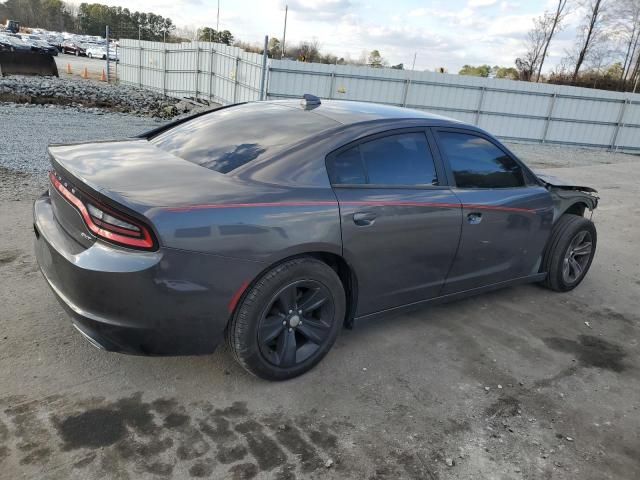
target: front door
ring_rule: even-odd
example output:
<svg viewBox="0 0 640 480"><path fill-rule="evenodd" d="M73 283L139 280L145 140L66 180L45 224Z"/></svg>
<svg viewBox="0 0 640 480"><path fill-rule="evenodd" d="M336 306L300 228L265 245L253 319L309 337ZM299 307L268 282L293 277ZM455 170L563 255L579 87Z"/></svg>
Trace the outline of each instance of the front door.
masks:
<svg viewBox="0 0 640 480"><path fill-rule="evenodd" d="M462 204L462 233L458 253L442 293L449 294L528 276L538 272L540 258L550 232L553 217L552 202L549 192L530 177L531 173L496 142L489 137L473 131L454 129L438 129L435 133L439 149L454 185L453 191Z"/></svg>
<svg viewBox="0 0 640 480"><path fill-rule="evenodd" d="M396 130L366 138L342 148L328 157L327 165L340 208L344 257L355 269L358 285L358 300L357 315L364 315L434 297L440 292L457 250L462 221L460 203L449 187L440 185L445 174L440 163L433 160L426 129Z"/></svg>

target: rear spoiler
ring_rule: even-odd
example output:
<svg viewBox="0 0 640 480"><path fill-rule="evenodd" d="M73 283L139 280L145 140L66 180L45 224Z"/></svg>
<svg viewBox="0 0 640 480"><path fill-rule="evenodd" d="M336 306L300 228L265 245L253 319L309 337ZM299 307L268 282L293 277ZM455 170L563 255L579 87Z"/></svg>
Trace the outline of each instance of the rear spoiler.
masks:
<svg viewBox="0 0 640 480"><path fill-rule="evenodd" d="M248 102L242 102L240 103L232 104L211 109L196 113L179 119L168 123L141 134L132 138L139 138L149 140L158 135L164 132L181 124L194 119L205 115L214 112L224 109L243 104Z"/></svg>

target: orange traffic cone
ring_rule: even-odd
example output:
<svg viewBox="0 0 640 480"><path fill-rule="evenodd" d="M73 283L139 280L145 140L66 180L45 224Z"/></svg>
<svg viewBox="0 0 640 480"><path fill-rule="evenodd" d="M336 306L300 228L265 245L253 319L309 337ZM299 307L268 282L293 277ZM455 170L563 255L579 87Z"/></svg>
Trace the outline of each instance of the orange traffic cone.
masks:
<svg viewBox="0 0 640 480"><path fill-rule="evenodd" d="M67 70L66 68L67 74L71 75L72 73L72 69L70 63L67 64Z"/></svg>
<svg viewBox="0 0 640 480"><path fill-rule="evenodd" d="M81 76L83 77L81 78L87 79L89 78L88 73L87 67L85 67Z"/></svg>
<svg viewBox="0 0 640 480"><path fill-rule="evenodd" d="M102 74L100 80L104 82L108 81L107 80L104 68L102 71Z"/></svg>

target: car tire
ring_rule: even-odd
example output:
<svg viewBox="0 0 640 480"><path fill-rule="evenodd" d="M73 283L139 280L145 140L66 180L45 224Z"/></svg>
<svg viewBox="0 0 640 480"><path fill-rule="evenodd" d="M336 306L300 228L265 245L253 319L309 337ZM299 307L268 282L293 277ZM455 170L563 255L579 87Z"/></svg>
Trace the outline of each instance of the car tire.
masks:
<svg viewBox="0 0 640 480"><path fill-rule="evenodd" d="M547 272L547 276L541 284L547 288L560 292L570 291L580 284L589 270L595 254L597 242L597 232L594 223L580 216L571 214L564 214L555 223L543 255L541 270Z"/></svg>
<svg viewBox="0 0 640 480"><path fill-rule="evenodd" d="M264 274L246 290L238 305L226 332L228 345L236 360L250 373L267 380L286 380L300 375L310 370L325 356L332 346L343 324L345 313L345 293L340 279L334 270L325 263L311 257L300 257L279 264ZM319 303L319 307L311 308Z"/></svg>
<svg viewBox="0 0 640 480"><path fill-rule="evenodd" d="M91 53L89 53L87 54L88 58L92 59L93 58Z"/></svg>
<svg viewBox="0 0 640 480"><path fill-rule="evenodd" d="M78 50L75 51L75 56L79 57L78 56L80 55Z"/></svg>

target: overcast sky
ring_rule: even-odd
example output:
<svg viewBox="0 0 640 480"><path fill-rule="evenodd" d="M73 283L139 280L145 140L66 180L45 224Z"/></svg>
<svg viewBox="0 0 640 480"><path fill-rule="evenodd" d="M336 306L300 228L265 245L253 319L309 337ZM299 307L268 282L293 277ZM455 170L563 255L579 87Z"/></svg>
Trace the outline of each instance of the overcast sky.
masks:
<svg viewBox="0 0 640 480"><path fill-rule="evenodd" d="M443 66L455 74L463 64L482 64L514 66L514 59L523 52L523 39L532 24L532 18L543 13L545 8L553 10L557 0L435 0L431 2L412 0L373 1L355 0L220 0L220 29L228 29L239 39L253 43L262 42L265 35L282 38L285 2L289 5L287 44L291 45L299 41L317 39L323 52L357 59L364 50L378 49L390 64L403 63L409 69L417 51L416 70L433 69ZM130 10L150 11L171 18L176 25L196 28L209 25L215 27L217 0L100 0L103 4L127 6ZM558 63L572 43L576 26L580 20L580 12L574 11L568 17L566 27L553 44L545 70Z"/></svg>

